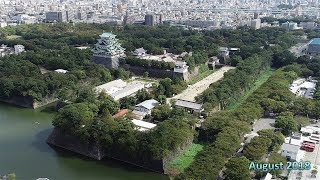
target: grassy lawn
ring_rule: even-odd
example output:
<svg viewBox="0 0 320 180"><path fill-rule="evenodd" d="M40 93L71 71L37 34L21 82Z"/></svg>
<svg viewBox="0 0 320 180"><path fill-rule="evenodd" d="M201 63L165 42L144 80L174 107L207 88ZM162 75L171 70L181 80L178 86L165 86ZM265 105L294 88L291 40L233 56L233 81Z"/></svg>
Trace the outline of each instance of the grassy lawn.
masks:
<svg viewBox="0 0 320 180"><path fill-rule="evenodd" d="M274 70L270 69L268 70L262 74L261 75L256 81L254 84L254 86L242 96L237 101L230 104L226 109L228 110L232 110L237 108L238 107L255 91L264 83L268 80L271 75L273 74Z"/></svg>
<svg viewBox="0 0 320 180"><path fill-rule="evenodd" d="M208 76L214 72L214 70L211 70L209 69L207 64L203 64L199 66L199 74L197 76L193 77L191 81L188 82L189 85L195 84L197 82L203 79Z"/></svg>
<svg viewBox="0 0 320 180"><path fill-rule="evenodd" d="M170 163L169 168L175 169L179 171L179 172L183 172L193 161L197 153L203 149L203 146L199 144L193 144L181 154L175 159Z"/></svg>
<svg viewBox="0 0 320 180"><path fill-rule="evenodd" d="M14 35L9 35L11 36L6 36L6 39L11 40L17 39L21 37L22 36Z"/></svg>

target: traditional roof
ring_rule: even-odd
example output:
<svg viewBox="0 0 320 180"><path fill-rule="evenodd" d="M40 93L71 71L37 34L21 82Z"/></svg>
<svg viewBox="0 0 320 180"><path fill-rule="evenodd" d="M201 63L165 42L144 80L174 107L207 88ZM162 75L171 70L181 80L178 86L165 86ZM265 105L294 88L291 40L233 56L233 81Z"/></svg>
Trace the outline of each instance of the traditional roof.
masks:
<svg viewBox="0 0 320 180"><path fill-rule="evenodd" d="M134 51L134 53L139 54L146 53L146 50L142 47L143 48L139 48Z"/></svg>
<svg viewBox="0 0 320 180"><path fill-rule="evenodd" d="M96 55L113 55L111 56L118 55L123 55L125 50L125 49L121 47L121 45L115 35L111 33L102 33L104 34L100 35L100 39L97 40L99 41L95 44L95 48L93 49L92 50L95 56Z"/></svg>

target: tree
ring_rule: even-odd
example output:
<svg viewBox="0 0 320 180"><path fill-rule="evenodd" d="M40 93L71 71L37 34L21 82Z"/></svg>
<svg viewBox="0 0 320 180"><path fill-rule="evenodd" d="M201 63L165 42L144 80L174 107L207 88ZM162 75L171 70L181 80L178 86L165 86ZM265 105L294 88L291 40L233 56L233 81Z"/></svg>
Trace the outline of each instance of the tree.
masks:
<svg viewBox="0 0 320 180"><path fill-rule="evenodd" d="M244 157L236 158L238 157L234 157L230 159L229 160L226 164L226 170L224 171L225 177L226 180L249 180L252 178L250 178L249 163L250 163L248 159Z"/></svg>
<svg viewBox="0 0 320 180"><path fill-rule="evenodd" d="M244 152L244 156L251 160L253 160L257 161L261 159L267 152L267 151L270 146L272 142L270 139L266 139L265 137L256 136L249 142L251 143L246 144L243 151Z"/></svg>
<svg viewBox="0 0 320 180"><path fill-rule="evenodd" d="M59 110L59 113L54 117L53 124L56 127L58 127L65 131L70 132L75 135L83 139L83 140L87 140L90 136L89 131L93 122L94 118L97 114L98 112L98 108L95 104L83 103L78 103L74 104L68 105Z"/></svg>
<svg viewBox="0 0 320 180"><path fill-rule="evenodd" d="M6 176L6 180L16 180L16 176L15 173L11 173L7 175Z"/></svg>
<svg viewBox="0 0 320 180"><path fill-rule="evenodd" d="M283 163L285 166L286 162L286 159L276 152L274 152L270 155L269 159L269 163L272 164L276 164ZM277 170L272 170L269 172L273 175L279 175L281 174L283 170L279 169Z"/></svg>
<svg viewBox="0 0 320 180"><path fill-rule="evenodd" d="M281 128L281 132L285 135L290 135L292 132L297 131L297 123L293 116L294 115L290 112L283 112L277 117L275 123L275 127L280 128Z"/></svg>
<svg viewBox="0 0 320 180"><path fill-rule="evenodd" d="M273 150L275 146L278 146L283 144L285 140L285 137L279 132L275 132L271 129L263 129L265 130L261 130L257 132L259 135L260 136L271 140L272 142L269 148L269 151Z"/></svg>
<svg viewBox="0 0 320 180"><path fill-rule="evenodd" d="M158 121L163 121L169 118L170 114L171 114L171 110L169 105L165 104L161 105L160 105L154 108L151 114L151 115L153 118L153 120Z"/></svg>

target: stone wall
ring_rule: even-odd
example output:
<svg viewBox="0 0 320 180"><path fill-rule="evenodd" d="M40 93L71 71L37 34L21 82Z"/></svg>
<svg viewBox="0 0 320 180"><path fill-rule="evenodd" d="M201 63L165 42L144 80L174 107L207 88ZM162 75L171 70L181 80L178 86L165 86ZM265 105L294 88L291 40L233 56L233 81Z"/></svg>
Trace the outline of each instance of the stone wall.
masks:
<svg viewBox="0 0 320 180"><path fill-rule="evenodd" d="M186 81L188 81L199 74L199 67L193 68L195 69L191 72L188 72L188 73L184 75L179 73L174 73L173 68L172 70L168 70L151 68L146 68L138 66L131 66L127 64L126 65L122 65L122 67L126 70L131 72L136 75L141 76L143 76L145 72L148 72L149 77L160 78L170 78L172 79L181 77L182 78Z"/></svg>
<svg viewBox="0 0 320 180"><path fill-rule="evenodd" d="M92 56L91 60L96 64L100 64L106 67L106 68L113 69L118 69L119 65L119 58L117 57L108 57L108 58L96 56Z"/></svg>
<svg viewBox="0 0 320 180"><path fill-rule="evenodd" d="M0 99L1 102L4 102L9 104L18 106L27 108L31 108L35 109L52 103L57 101L59 99L52 97L54 96L48 96L42 99L44 100L41 101L37 101L31 97L17 96L15 96L9 99Z"/></svg>
<svg viewBox="0 0 320 180"><path fill-rule="evenodd" d="M163 160L163 165L164 173L167 174L168 174L168 169L170 162L174 160L176 158L188 148L193 142L193 138L194 140L193 136L192 138L190 138L183 144L174 151L172 151L169 155L164 158L163 158L162 162Z"/></svg>
<svg viewBox="0 0 320 180"><path fill-rule="evenodd" d="M47 143L51 145L71 151L97 160L100 160L106 157L114 159L146 169L160 173L166 173L166 169L170 162L174 159L189 146L190 146L193 140L193 137L188 140L188 141L171 153L166 157L161 160L144 159L146 160L136 159L132 158L130 154L123 153L119 151L113 152L107 152L98 142L93 142L88 144L84 143L78 138L62 131L58 128L54 128L52 132L47 139Z"/></svg>
<svg viewBox="0 0 320 180"><path fill-rule="evenodd" d="M62 132L59 128L54 128L52 132L49 136L47 140L47 143L70 151L86 156L97 160L100 160L105 157L105 153L102 150L98 143L95 142L87 144L83 143L80 139L67 133Z"/></svg>
<svg viewBox="0 0 320 180"><path fill-rule="evenodd" d="M167 70L151 68L146 68L138 66L131 66L127 64L122 66L125 70L129 71L136 75L141 76L143 76L145 72L148 72L149 76L149 77L162 78L172 78L174 77L174 73L173 70Z"/></svg>

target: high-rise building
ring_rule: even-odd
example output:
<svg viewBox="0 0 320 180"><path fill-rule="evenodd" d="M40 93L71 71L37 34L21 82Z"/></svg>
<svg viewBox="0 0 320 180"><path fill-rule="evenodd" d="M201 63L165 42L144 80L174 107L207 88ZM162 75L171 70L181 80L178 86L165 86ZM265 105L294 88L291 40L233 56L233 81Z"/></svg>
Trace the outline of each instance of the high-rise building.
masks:
<svg viewBox="0 0 320 180"><path fill-rule="evenodd" d="M46 15L46 21L49 22L66 22L68 21L67 17L67 13L66 12L58 11L50 11L52 12L47 12Z"/></svg>
<svg viewBox="0 0 320 180"><path fill-rule="evenodd" d="M121 47L121 45L115 35L111 33L103 33L98 40L99 41L95 44L95 48L91 50L93 51L92 61L97 64L101 64L108 68L118 69L119 65L119 59L125 56L124 51L125 53L125 49Z"/></svg>
<svg viewBox="0 0 320 180"><path fill-rule="evenodd" d="M261 27L261 19L253 19L251 22L251 27L254 29L260 29Z"/></svg>
<svg viewBox="0 0 320 180"><path fill-rule="evenodd" d="M154 14L156 15L151 14L147 14L146 16L145 14L145 25L152 26L153 26L157 25L162 24L163 18L162 19L162 14Z"/></svg>
<svg viewBox="0 0 320 180"><path fill-rule="evenodd" d="M145 25L152 26L156 25L155 24L154 15L148 14L146 15L145 16Z"/></svg>

